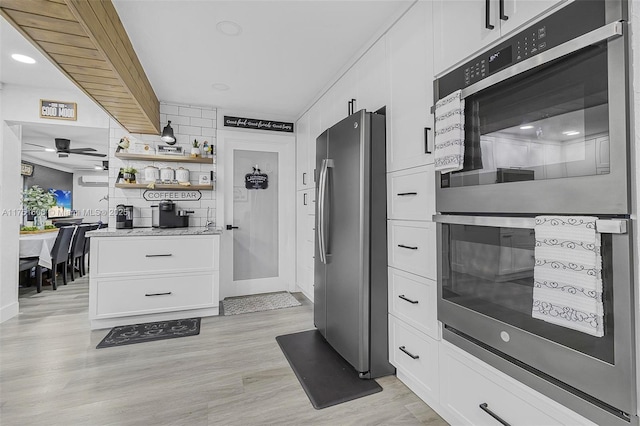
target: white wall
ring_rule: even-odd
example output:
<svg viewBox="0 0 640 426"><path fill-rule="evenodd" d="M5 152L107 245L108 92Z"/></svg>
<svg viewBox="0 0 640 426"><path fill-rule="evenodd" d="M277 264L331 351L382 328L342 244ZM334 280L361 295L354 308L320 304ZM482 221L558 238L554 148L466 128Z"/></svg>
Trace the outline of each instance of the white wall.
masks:
<svg viewBox="0 0 640 426"><path fill-rule="evenodd" d="M0 323L18 314L18 255L21 200L20 192L22 179L20 173L20 126L9 126L1 120L2 112L6 110L6 106L0 110L0 122L2 126L0 141L0 198L2 209L0 217ZM0 90L0 106L3 99L3 90Z"/></svg>
<svg viewBox="0 0 640 426"><path fill-rule="evenodd" d="M42 123L51 125L109 128L109 116L79 89L71 91L56 89L35 88L17 85L5 84L3 89L5 106L2 120L11 121L37 123ZM44 119L39 117L39 105L40 99L46 99L73 102L77 103L77 121Z"/></svg>
<svg viewBox="0 0 640 426"><path fill-rule="evenodd" d="M83 176L101 176L108 177L108 171L98 171L94 172L88 171L81 173L74 173L73 180L73 207L76 212L75 217L82 217L84 222L96 222L100 220L103 222L108 222L108 200L99 201L104 197L108 197L108 183L100 184L86 184L81 181Z"/></svg>
<svg viewBox="0 0 640 426"><path fill-rule="evenodd" d="M133 226L138 227L151 227L151 206L158 202L146 201L143 197L144 189L129 189L115 188L115 183L120 167L130 166L135 167L138 171L137 181L143 183L144 167L151 165L159 168L170 167L176 170L179 166L191 171L190 180L192 184L198 184L199 173L208 173L212 170L216 173L216 165L191 163L123 160L115 157L117 146L122 137L128 136L132 145L129 151L133 151L133 143L148 143L155 149L156 144L164 144L158 135L129 134L115 120L111 120L109 156L109 208L113 211L118 204L134 205L134 217ZM201 143L206 141L211 145L216 146L216 109L208 107L161 103L160 108L161 129L170 121L177 140L176 146L182 146L185 152L190 153L191 143L195 138ZM210 218L216 218L216 191L202 190L200 201L175 201L179 210L194 210L194 214L190 215L189 226L205 226L208 207ZM109 226L115 228L115 217L110 215Z"/></svg>

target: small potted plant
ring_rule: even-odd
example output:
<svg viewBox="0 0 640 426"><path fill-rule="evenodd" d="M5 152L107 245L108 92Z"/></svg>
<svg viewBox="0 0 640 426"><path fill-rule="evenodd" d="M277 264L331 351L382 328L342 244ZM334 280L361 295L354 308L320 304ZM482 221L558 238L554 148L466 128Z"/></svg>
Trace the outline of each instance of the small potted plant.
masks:
<svg viewBox="0 0 640 426"><path fill-rule="evenodd" d="M200 156L201 152L200 151L200 145L196 138L194 139L191 150L190 155L192 157L196 157Z"/></svg>
<svg viewBox="0 0 640 426"><path fill-rule="evenodd" d="M56 197L52 191L46 191L37 185L33 185L32 187L22 192L23 198L22 203L28 213L34 215L34 225L40 230L44 229L48 210L56 205Z"/></svg>
<svg viewBox="0 0 640 426"><path fill-rule="evenodd" d="M122 169L123 177L125 183L136 183L136 176L137 170L133 167L126 167Z"/></svg>

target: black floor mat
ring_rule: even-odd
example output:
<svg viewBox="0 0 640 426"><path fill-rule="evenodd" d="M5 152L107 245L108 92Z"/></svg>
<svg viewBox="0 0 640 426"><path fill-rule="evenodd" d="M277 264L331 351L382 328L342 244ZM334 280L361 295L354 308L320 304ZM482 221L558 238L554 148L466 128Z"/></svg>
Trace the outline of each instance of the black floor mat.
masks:
<svg viewBox="0 0 640 426"><path fill-rule="evenodd" d="M316 409L321 409L382 391L382 387L374 380L359 379L357 371L345 360L327 343L317 329L275 337L278 343L311 402Z"/></svg>
<svg viewBox="0 0 640 426"><path fill-rule="evenodd" d="M144 342L196 335L200 333L200 318L192 318L186 319L172 320L114 327L100 343L96 347L97 349L102 348L125 345Z"/></svg>

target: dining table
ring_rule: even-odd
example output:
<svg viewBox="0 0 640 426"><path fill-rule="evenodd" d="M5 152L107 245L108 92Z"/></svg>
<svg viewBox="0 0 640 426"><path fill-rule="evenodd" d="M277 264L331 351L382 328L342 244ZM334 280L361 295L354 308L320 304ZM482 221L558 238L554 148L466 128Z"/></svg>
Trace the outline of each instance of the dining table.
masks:
<svg viewBox="0 0 640 426"><path fill-rule="evenodd" d="M52 268L51 250L53 247L59 230L51 230L53 231L33 234L21 234L19 240L19 258L38 257L38 265L50 269Z"/></svg>

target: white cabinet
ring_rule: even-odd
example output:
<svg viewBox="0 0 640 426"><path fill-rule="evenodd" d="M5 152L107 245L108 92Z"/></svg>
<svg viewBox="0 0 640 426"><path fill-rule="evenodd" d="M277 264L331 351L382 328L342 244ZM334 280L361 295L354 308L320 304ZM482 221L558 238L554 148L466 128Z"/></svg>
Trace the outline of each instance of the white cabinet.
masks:
<svg viewBox="0 0 640 426"><path fill-rule="evenodd" d="M440 403L445 411L440 413L449 423L459 425L484 425L491 426L499 423L485 409L489 410L508 423L514 425L593 425L593 423L537 392L520 383L465 352L444 341L440 344L439 360L440 364Z"/></svg>
<svg viewBox="0 0 640 426"><path fill-rule="evenodd" d="M422 277L393 268L389 268L388 277L388 295L389 313L398 319L415 328L419 331L434 339L439 340L440 336L437 318L437 291L436 282Z"/></svg>
<svg viewBox="0 0 640 426"><path fill-rule="evenodd" d="M429 221L435 213L435 173L433 165L429 165L400 171L387 174L388 208L388 218L400 220L425 220Z"/></svg>
<svg viewBox="0 0 640 426"><path fill-rule="evenodd" d="M299 190L307 189L311 180L309 165L310 135L309 137L310 123L310 118L309 113L305 113L296 123L296 189Z"/></svg>
<svg viewBox="0 0 640 426"><path fill-rule="evenodd" d="M387 109L387 172L433 163L433 117L429 110L433 102L433 57L432 53L431 2L417 2L389 31L386 38L387 44L389 84L389 103Z"/></svg>
<svg viewBox="0 0 640 426"><path fill-rule="evenodd" d="M374 112L387 105L389 85L386 62L387 53L386 49L385 38L383 37L374 44L360 59L354 66L357 78L357 90L355 98L356 100L354 111L364 109L370 112Z"/></svg>
<svg viewBox="0 0 640 426"><path fill-rule="evenodd" d="M313 301L313 279L314 257L315 225L314 204L314 190L297 191L296 214L296 245L297 249L296 266L296 283L299 289L304 293L306 297Z"/></svg>
<svg viewBox="0 0 640 426"><path fill-rule="evenodd" d="M196 235L144 236L93 236L90 256L89 317L92 329L111 327L118 325L191 317L217 315L219 307L219 235Z"/></svg>
<svg viewBox="0 0 640 426"><path fill-rule="evenodd" d="M434 0L433 5L434 54L435 73L439 74L466 58L510 33L522 27L553 7L565 2L567 0L503 0L505 20L500 18L500 0L468 0L464 1Z"/></svg>
<svg viewBox="0 0 640 426"><path fill-rule="evenodd" d="M428 221L404 221L388 220L388 265L393 267L428 278L436 279L436 236L435 223Z"/></svg>

